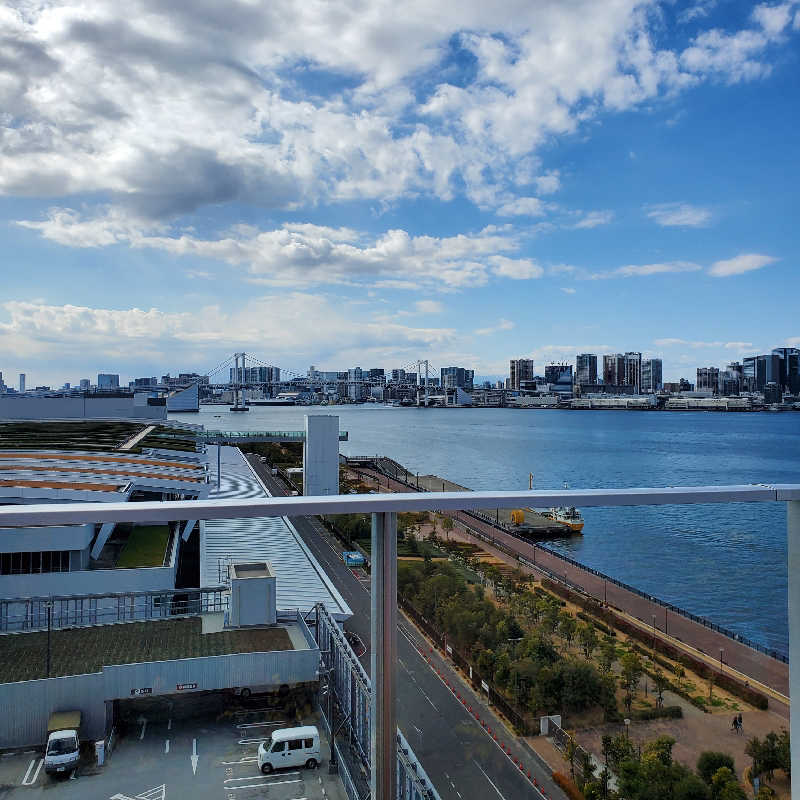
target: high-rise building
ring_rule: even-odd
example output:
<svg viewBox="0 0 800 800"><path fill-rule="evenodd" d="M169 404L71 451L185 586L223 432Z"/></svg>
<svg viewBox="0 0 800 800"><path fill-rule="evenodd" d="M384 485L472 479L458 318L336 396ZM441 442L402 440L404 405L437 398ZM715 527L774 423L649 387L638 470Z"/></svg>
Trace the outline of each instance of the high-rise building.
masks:
<svg viewBox="0 0 800 800"><path fill-rule="evenodd" d="M634 392L639 394L641 385L641 371L642 361L640 352L626 352L624 355L624 377L623 384L634 386Z"/></svg>
<svg viewBox="0 0 800 800"><path fill-rule="evenodd" d="M564 385L568 383L572 386L573 369L571 364L561 363L552 363L545 366L545 382L549 384L560 384Z"/></svg>
<svg viewBox="0 0 800 800"><path fill-rule="evenodd" d="M391 374L391 378L392 382L401 384L405 382L405 374L406 374L404 369L392 369Z"/></svg>
<svg viewBox="0 0 800 800"><path fill-rule="evenodd" d="M663 387L662 360L657 358L653 359L647 359L642 362L641 373L641 392L645 394L651 394L661 391Z"/></svg>
<svg viewBox="0 0 800 800"><path fill-rule="evenodd" d="M534 361L531 359L510 359L510 388L513 390L519 390L522 381L527 380L531 380L535 377L534 368Z"/></svg>
<svg viewBox="0 0 800 800"><path fill-rule="evenodd" d="M697 391L711 391L717 394L719 386L719 368L713 367L698 367L696 373L696 387Z"/></svg>
<svg viewBox="0 0 800 800"><path fill-rule="evenodd" d="M743 359L743 387L745 391L758 392L763 392L764 388L769 381L780 385L781 371L781 357L773 351L773 354L747 357Z"/></svg>
<svg viewBox="0 0 800 800"><path fill-rule="evenodd" d="M97 386L99 390L104 390L119 389L119 375L117 374L99 373L97 381Z"/></svg>
<svg viewBox="0 0 800 800"><path fill-rule="evenodd" d="M603 383L614 386L625 384L625 359L624 354L618 354L603 355Z"/></svg>
<svg viewBox="0 0 800 800"><path fill-rule="evenodd" d="M466 391L473 391L474 371L465 369L460 367L448 367L440 369L441 383L442 389L455 388L460 388Z"/></svg>
<svg viewBox="0 0 800 800"><path fill-rule="evenodd" d="M580 386L597 384L597 356L594 354L578 354L576 360L576 383Z"/></svg>
<svg viewBox="0 0 800 800"><path fill-rule="evenodd" d="M0 393L4 393L6 391L6 387L3 380L3 375L1 370L0 372Z"/></svg>
<svg viewBox="0 0 800 800"><path fill-rule="evenodd" d="M800 349L788 347L776 348L772 350L772 356L776 355L780 358L779 371L779 383L783 390L796 394L800 392Z"/></svg>
<svg viewBox="0 0 800 800"><path fill-rule="evenodd" d="M26 373L19 373L19 392L23 394L26 390L25 388L26 382Z"/></svg>
<svg viewBox="0 0 800 800"><path fill-rule="evenodd" d="M88 391L90 388L90 379L82 378L79 381L79 387L81 391Z"/></svg>

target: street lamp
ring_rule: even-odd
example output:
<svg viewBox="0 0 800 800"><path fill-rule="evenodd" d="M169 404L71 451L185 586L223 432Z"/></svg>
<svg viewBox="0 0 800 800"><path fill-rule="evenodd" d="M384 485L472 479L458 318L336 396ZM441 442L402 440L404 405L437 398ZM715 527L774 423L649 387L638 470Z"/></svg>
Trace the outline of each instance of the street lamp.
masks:
<svg viewBox="0 0 800 800"><path fill-rule="evenodd" d="M52 599L49 599L44 603L47 611L47 643L46 666L46 677L49 678L51 671L51 640L52 618L52 611L53 603Z"/></svg>
<svg viewBox="0 0 800 800"><path fill-rule="evenodd" d="M625 718L624 721L625 728L626 734L626 739L630 740L629 739L629 726L631 721L629 718Z"/></svg>
<svg viewBox="0 0 800 800"><path fill-rule="evenodd" d="M656 644L656 615L652 613L653 640L653 650L655 656Z"/></svg>
<svg viewBox="0 0 800 800"><path fill-rule="evenodd" d="M720 668L722 668L723 662L723 660L724 648L720 648L719 651L719 656Z"/></svg>

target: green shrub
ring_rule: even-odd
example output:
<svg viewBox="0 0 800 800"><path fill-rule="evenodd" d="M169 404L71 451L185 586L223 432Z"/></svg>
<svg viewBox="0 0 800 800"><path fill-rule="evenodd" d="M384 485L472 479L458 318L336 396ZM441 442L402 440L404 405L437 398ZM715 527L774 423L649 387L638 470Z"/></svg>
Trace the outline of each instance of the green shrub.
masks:
<svg viewBox="0 0 800 800"><path fill-rule="evenodd" d="M573 781L567 776L559 772L552 772L552 780L560 787L571 800L585 800L584 794L580 791Z"/></svg>
<svg viewBox="0 0 800 800"><path fill-rule="evenodd" d="M632 711L631 718L635 720L652 720L662 718L675 719L682 718L682 710L680 706L667 706L659 708L654 708Z"/></svg>

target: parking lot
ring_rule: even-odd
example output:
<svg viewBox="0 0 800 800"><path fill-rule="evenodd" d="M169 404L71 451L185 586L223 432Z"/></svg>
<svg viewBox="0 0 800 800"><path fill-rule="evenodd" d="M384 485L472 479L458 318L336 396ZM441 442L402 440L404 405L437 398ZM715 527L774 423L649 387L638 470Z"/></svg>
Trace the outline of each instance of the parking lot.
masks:
<svg viewBox="0 0 800 800"><path fill-rule="evenodd" d="M280 712L259 704L259 698L253 697L245 704L230 704L220 713L205 713L201 716L172 718L170 700L164 698L135 716L127 715L124 731L104 767L96 767L93 752L88 753L72 778L54 778L45 774L40 751L31 751L0 756L0 798L63 798L67 800L84 800L88 797L112 800L165 800L169 798L190 798L194 800L247 800L263 797L276 800L345 800L345 794L338 776L328 774L329 748L319 716L311 715L301 721L288 720ZM258 743L268 738L272 730L302 724L320 727L322 763L318 769L289 769L262 776L257 764Z"/></svg>

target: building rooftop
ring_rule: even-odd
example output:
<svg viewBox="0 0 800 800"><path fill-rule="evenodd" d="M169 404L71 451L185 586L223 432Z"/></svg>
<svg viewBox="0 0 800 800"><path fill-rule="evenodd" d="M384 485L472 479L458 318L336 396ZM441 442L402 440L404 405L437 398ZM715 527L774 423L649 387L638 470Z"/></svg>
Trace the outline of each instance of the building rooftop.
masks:
<svg viewBox="0 0 800 800"><path fill-rule="evenodd" d="M106 666L254 652L264 652L297 649L300 638L292 633L291 626L228 630L203 634L201 617L185 618L56 630L51 632L51 676L55 677L99 672ZM47 632L5 634L0 637L0 683L5 683L46 678Z"/></svg>
<svg viewBox="0 0 800 800"><path fill-rule="evenodd" d="M269 562L276 579L276 604L279 612L297 609L308 612L318 601L324 603L332 615L341 621L353 615L351 610L295 529L290 520L281 516L249 519L207 520L201 524L200 559L200 586L217 586L226 580L228 563ZM235 447L223 446L221 454L222 473L220 490L216 488L216 453L212 451L208 457L211 468L209 499L240 499L269 497L268 493L240 451Z"/></svg>

